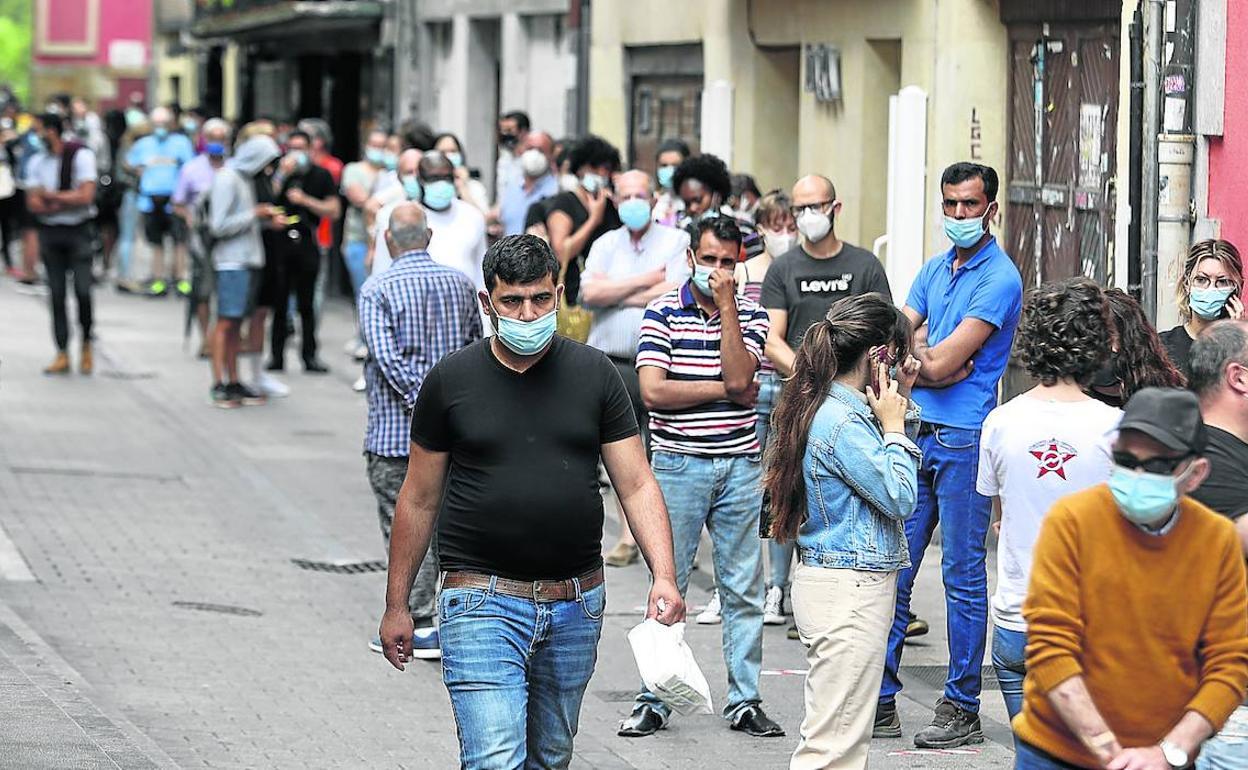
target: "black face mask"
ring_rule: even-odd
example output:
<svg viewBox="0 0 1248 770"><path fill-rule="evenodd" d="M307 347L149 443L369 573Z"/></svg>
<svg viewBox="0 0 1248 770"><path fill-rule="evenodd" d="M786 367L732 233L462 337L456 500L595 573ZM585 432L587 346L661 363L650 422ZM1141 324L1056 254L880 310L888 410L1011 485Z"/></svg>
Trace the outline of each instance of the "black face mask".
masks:
<svg viewBox="0 0 1248 770"><path fill-rule="evenodd" d="M500 146L509 149L514 148L518 142L518 137L514 134L508 134L500 134L499 141Z"/></svg>
<svg viewBox="0 0 1248 770"><path fill-rule="evenodd" d="M1090 385L1095 388L1112 388L1122 383L1116 373L1118 357L1118 353L1111 353L1110 355L1093 376Z"/></svg>

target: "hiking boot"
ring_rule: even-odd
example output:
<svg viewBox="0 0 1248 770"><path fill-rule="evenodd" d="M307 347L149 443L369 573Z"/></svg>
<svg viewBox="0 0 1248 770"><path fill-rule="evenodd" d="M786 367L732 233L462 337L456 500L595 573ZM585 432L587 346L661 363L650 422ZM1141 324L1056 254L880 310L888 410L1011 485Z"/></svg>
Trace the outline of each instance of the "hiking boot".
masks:
<svg viewBox="0 0 1248 770"><path fill-rule="evenodd" d="M937 703L934 717L931 723L913 737L916 748L937 749L948 749L970 744L981 744L984 740L981 723L977 714L964 710L942 698Z"/></svg>
<svg viewBox="0 0 1248 770"><path fill-rule="evenodd" d="M901 723L895 702L884 703L880 702L877 706L874 721L872 737L876 739L885 739L900 738L902 734Z"/></svg>
<svg viewBox="0 0 1248 770"><path fill-rule="evenodd" d="M79 371L83 375L91 375L93 371L93 353L91 343L84 343L81 350L80 365Z"/></svg>
<svg viewBox="0 0 1248 770"><path fill-rule="evenodd" d="M722 622L720 597L717 589L712 592L710 600L703 611L696 616L696 621L698 624L709 625L719 624Z"/></svg>
<svg viewBox="0 0 1248 770"><path fill-rule="evenodd" d="M225 386L243 406L256 406L265 404L267 400L264 394L240 382L236 382Z"/></svg>
<svg viewBox="0 0 1248 770"><path fill-rule="evenodd" d="M71 371L71 363L68 355L64 350L57 353L52 363L43 370L44 375L68 375Z"/></svg>
<svg viewBox="0 0 1248 770"><path fill-rule="evenodd" d="M210 403L214 408L231 409L241 406L241 404L236 393L228 386L222 383L218 383L210 390Z"/></svg>
<svg viewBox="0 0 1248 770"><path fill-rule="evenodd" d="M612 567L625 567L634 563L639 559L639 547L625 543L618 543L604 556L604 565Z"/></svg>
<svg viewBox="0 0 1248 770"><path fill-rule="evenodd" d="M779 586L773 586L766 591L764 607L763 624L768 625L783 625L786 621L784 606L783 588Z"/></svg>

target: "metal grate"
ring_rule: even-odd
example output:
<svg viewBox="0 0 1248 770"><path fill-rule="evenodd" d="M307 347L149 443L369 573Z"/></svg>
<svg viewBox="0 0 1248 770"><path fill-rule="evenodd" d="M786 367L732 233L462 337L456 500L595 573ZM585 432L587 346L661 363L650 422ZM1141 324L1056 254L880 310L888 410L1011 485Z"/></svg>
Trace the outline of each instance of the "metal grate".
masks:
<svg viewBox="0 0 1248 770"><path fill-rule="evenodd" d="M173 606L184 609L248 617L259 617L264 614L259 611L243 607L200 602L174 601Z"/></svg>
<svg viewBox="0 0 1248 770"><path fill-rule="evenodd" d="M925 684L935 689L943 689L947 676L947 667L942 665L902 665L900 669L900 673L910 678L916 679ZM981 669L982 689L987 690L998 690L999 686L995 670L992 666L986 666Z"/></svg>
<svg viewBox="0 0 1248 770"><path fill-rule="evenodd" d="M290 561L301 569L336 574L359 574L384 572L388 569L385 561L339 561L329 562L295 558Z"/></svg>

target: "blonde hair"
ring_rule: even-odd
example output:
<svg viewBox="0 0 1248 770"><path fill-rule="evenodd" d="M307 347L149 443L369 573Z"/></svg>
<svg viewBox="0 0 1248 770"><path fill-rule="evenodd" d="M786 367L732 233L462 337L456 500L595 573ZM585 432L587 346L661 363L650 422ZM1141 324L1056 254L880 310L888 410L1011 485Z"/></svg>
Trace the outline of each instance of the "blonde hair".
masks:
<svg viewBox="0 0 1248 770"><path fill-rule="evenodd" d="M1190 281L1200 263L1207 259L1215 259L1233 276L1238 289L1243 287L1243 272L1242 261L1237 248L1230 241L1210 239L1196 243L1192 246L1183 264L1181 273L1178 277L1175 290L1176 302L1180 315L1184 321L1190 320L1192 316L1190 305Z"/></svg>
<svg viewBox="0 0 1248 770"><path fill-rule="evenodd" d="M275 135L275 129L272 123L266 120L256 120L243 125L239 130L235 142L236 146L241 144L251 138L262 135L272 137Z"/></svg>

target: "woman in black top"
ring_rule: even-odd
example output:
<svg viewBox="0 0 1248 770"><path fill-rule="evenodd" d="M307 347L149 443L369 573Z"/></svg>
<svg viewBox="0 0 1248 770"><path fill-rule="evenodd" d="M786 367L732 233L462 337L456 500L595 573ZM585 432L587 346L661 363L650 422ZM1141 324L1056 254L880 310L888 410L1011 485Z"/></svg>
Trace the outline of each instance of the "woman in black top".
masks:
<svg viewBox="0 0 1248 770"><path fill-rule="evenodd" d="M560 193L546 201L546 227L550 243L564 271L565 296L569 305L575 305L578 299L581 269L593 243L605 233L622 226L608 189L612 175L620 168L620 157L617 149L602 138L591 135L577 142L569 154L569 166L580 182L576 190Z"/></svg>
<svg viewBox="0 0 1248 770"><path fill-rule="evenodd" d="M1109 314L1111 347L1110 353L1085 390L1090 396L1111 406L1122 407L1137 392L1148 387L1181 388L1187 385L1186 377L1170 359L1159 336L1145 316L1138 302L1123 290L1114 288L1104 291Z"/></svg>
<svg viewBox="0 0 1248 770"><path fill-rule="evenodd" d="M1239 252L1233 244L1224 240L1204 240L1192 246L1184 263L1175 292L1176 300L1183 324L1159 334L1172 360L1186 376L1190 376L1189 355L1193 340L1208 326L1218 320L1229 318L1243 320L1246 316L1241 294L1243 283L1243 269Z"/></svg>

